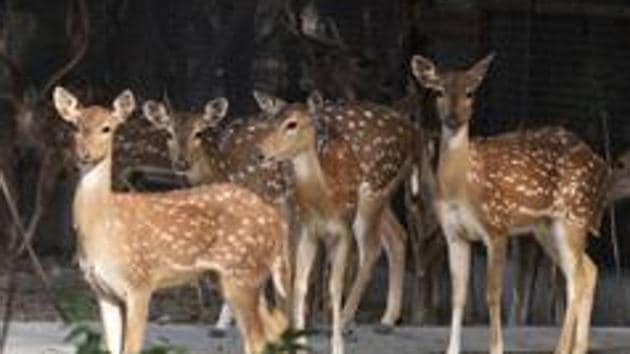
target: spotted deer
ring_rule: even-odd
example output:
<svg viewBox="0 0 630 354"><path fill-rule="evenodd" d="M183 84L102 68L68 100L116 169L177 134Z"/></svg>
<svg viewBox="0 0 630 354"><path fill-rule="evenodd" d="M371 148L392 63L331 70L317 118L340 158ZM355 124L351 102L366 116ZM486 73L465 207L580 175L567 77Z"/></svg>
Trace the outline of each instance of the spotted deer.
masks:
<svg viewBox="0 0 630 354"><path fill-rule="evenodd" d="M466 299L470 265L471 242L480 241L484 243L488 253L486 295L490 316L490 353L503 353L500 299L508 236L526 230L533 234L549 256L562 269L567 285L567 309L556 353L587 353L591 311L598 269L585 251L588 233L598 233L609 171L604 161L576 136L563 128L549 127L506 134L488 138L469 138L469 127L473 112L474 94L482 82L492 60L492 54L465 70L441 71L427 58L416 54L411 61L413 74L421 85L435 92L435 103L441 121L442 137L438 167L438 190L436 208L447 241L452 285L452 318L448 354L459 353L463 310Z"/></svg>
<svg viewBox="0 0 630 354"><path fill-rule="evenodd" d="M167 151L173 168L177 173L185 175L192 185L202 185L220 182L230 182L243 186L257 194L264 200L280 208L286 219L290 220L290 207L286 188L287 178L285 169L278 166L261 166L257 158L258 154L253 143L261 133L264 121L251 117L252 119L239 119L226 126L221 124L227 113L229 104L228 100L221 97L208 101L202 112L182 112L173 110L170 105L152 100L146 101L143 105L143 116L157 128L166 133ZM224 305L215 326L214 334L219 334L231 324L233 317L229 307Z"/></svg>
<svg viewBox="0 0 630 354"><path fill-rule="evenodd" d="M143 107L145 117L155 125L169 133L169 151L175 166L184 170L193 184L208 183L228 180L254 191L264 199L279 206L283 210L286 217L290 218L292 206L287 201L291 192L287 171L275 164L261 165L257 158L259 154L256 144L268 130L268 121L259 116L233 121L225 127L221 127L221 120L225 117L228 107L228 101L222 97L208 101L203 112L195 113L176 112L169 109L167 105L153 101L146 101ZM404 260L404 231L390 211L388 211L380 228L381 243L386 251L390 265L390 279L387 308L381 322L387 326L392 326L400 316L401 309ZM229 323L231 318L227 307L224 307L216 325L217 329L224 329ZM370 245L367 257L370 268L379 256L381 245ZM261 93L255 93L262 105L279 99L265 96ZM360 295L355 292L355 302L357 307ZM353 317L353 313L346 313L347 322ZM365 274L362 278L365 285L369 279Z"/></svg>
<svg viewBox="0 0 630 354"><path fill-rule="evenodd" d="M361 299L371 278L372 271L382 251L386 253L389 269L389 279L386 308L381 320L380 332L388 333L401 316L404 268L405 270L406 232L389 206L384 203L384 209L374 213L380 215L374 223L359 230L367 236L355 237L359 250L359 269L346 300L342 313L342 328L353 320ZM321 104L322 118L320 122L328 126L337 136L336 142L327 145L326 152L322 157L327 160L322 163L330 167L336 164L344 165L339 161L335 161L334 156L347 155L350 149L372 144L370 133L366 134L369 124L360 121L361 113L370 119L376 114L382 114L383 122L374 119L379 128L385 127L384 120L396 119L396 112L368 103L360 103L355 107L351 104L337 106L331 103L324 106L320 93L314 92L311 103ZM260 108L268 116L275 117L288 104L283 100L255 90L254 96ZM387 125L391 129L396 129L400 135L402 130L415 129L405 120L399 120ZM344 184L357 177L350 172L349 177L341 176L342 170L338 174L331 174L339 183ZM353 134L356 126L358 137L348 142L346 136ZM352 190L356 186L351 183L344 187L344 193ZM393 139L384 144L395 149L401 146L395 146ZM365 226L362 220L356 220L355 227ZM392 155L404 154L404 151L393 150ZM414 171L418 171L418 161L414 160ZM376 145L381 144L380 137L376 137ZM385 155L378 155L378 159L386 160ZM343 117L346 113L351 117L344 121ZM364 217L369 217L370 212L366 210ZM405 128L395 126L401 123ZM364 152L369 152L369 148L364 148ZM364 163L360 168L366 168ZM373 227L376 232L371 232ZM369 206L364 207L369 210Z"/></svg>
<svg viewBox="0 0 630 354"><path fill-rule="evenodd" d="M112 143L115 130L135 110L135 100L131 91L124 91L114 100L112 109L99 106L82 106L73 94L58 86L53 93L54 104L60 116L75 127L74 139L77 158L86 167L77 187L73 207L74 221L78 237L78 258L86 279L97 297L105 330L108 349L112 353L138 353L142 347L150 298L155 290L182 284L208 272L217 273L224 296L235 311L247 353L261 353L267 342L275 340L286 327L286 320L281 312L268 310L261 287L271 275L279 292L284 293L283 278L288 265L284 255L288 232L286 224L276 209L249 191L232 184L217 184L190 189L152 193L118 193L111 190Z"/></svg>
<svg viewBox="0 0 630 354"><path fill-rule="evenodd" d="M260 93L255 94L261 108L270 115L270 131L259 144L262 160L266 163L290 160L295 176L295 191L301 229L297 249L294 286L294 325L299 329L304 328L304 302L308 287L308 280L318 246L318 241L323 241L330 256L331 274L329 285L333 318L332 353L343 353L342 329L349 316L354 313L373 267L374 250L378 251L379 240L376 231L383 213L389 213L388 203L392 193L409 174L415 159L415 145L416 131L411 123L401 118L392 109L365 102L356 102L326 105L316 91L309 98L306 105L299 103L287 104L283 101ZM342 312L342 284L353 233L359 249L359 271Z"/></svg>

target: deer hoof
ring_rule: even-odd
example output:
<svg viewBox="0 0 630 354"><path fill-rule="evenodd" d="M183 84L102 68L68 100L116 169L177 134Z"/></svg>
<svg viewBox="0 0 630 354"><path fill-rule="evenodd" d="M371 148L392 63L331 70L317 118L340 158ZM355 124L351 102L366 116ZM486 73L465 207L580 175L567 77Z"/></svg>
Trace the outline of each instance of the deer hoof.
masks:
<svg viewBox="0 0 630 354"><path fill-rule="evenodd" d="M226 329L218 328L211 328L209 331L209 336L213 338L222 338L226 337Z"/></svg>

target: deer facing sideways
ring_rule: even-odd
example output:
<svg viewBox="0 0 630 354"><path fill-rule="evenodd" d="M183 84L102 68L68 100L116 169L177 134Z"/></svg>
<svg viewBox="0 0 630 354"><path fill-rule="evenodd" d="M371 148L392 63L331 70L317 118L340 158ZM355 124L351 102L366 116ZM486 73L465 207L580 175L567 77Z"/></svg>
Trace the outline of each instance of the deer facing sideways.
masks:
<svg viewBox="0 0 630 354"><path fill-rule="evenodd" d="M566 279L567 307L556 354L572 353L581 354L587 352L589 326L597 274L597 268L585 251L588 233L598 233L609 171L604 161L576 136L562 128L550 127L487 138L469 138L469 125L472 117L473 95L482 82L493 57L484 58L467 70L455 71L441 71L428 59L416 54L411 61L412 71L421 85L436 92L435 102L442 126L442 137L438 167L438 187L436 209L447 241L452 284L452 318L449 354L459 353L463 310L465 304L470 265L471 241L482 241L486 246L488 258L486 294L490 317L490 353L503 353L500 303L508 235L530 230L546 252L561 269Z"/></svg>
<svg viewBox="0 0 630 354"><path fill-rule="evenodd" d="M384 107L364 102L356 102L344 104L324 103L317 91L311 95L310 106L313 110L314 126L321 128L317 138L317 147L321 147L319 157L329 184L334 184L336 188L328 193L342 203L347 203L344 207L360 214L362 218L355 219L354 230L359 253L359 268L343 308L341 326L343 327L353 320L363 294L369 282L374 267L383 249L387 257L389 272L389 280L386 309L381 319L381 331L388 332L401 316L403 284L406 255L406 232L385 200L390 196L392 190L384 190L380 200L367 201L361 204L361 211L356 209L358 181L365 179L378 179L378 173L369 173L366 169L380 167L388 170L382 176L385 181L397 173L396 166L403 168L400 160L408 157L409 151L405 151L405 142L399 145L393 135L386 137L378 137L377 131L385 127L391 133L405 135L413 131L413 127L402 121L396 113ZM271 119L271 127L277 130L277 117L289 104L283 100L255 90L254 97L262 111L276 119ZM391 150L393 161L387 161L388 155L378 149L370 150L380 144L387 150ZM309 272L296 273L296 277L307 282ZM335 137L326 143L325 136L329 133L333 133ZM301 183L299 177L294 184ZM310 201L302 200L307 206ZM373 151L378 155L370 156ZM301 203L298 199L298 210Z"/></svg>
<svg viewBox="0 0 630 354"><path fill-rule="evenodd" d="M173 110L169 105L150 100L143 103L143 116L158 129L166 132L168 152L173 168L176 172L184 174L191 184L196 185L223 182L231 182L244 187L255 193L263 199L279 208L286 220L291 220L286 184L287 180L286 171L279 166L261 166L257 158L258 154L254 142L262 130L264 121L258 119L251 121L238 120L226 127L220 126L228 110L229 102L221 97L208 101L202 112L181 112ZM228 328L234 318L228 306L224 305L212 333L218 334Z"/></svg>
<svg viewBox="0 0 630 354"><path fill-rule="evenodd" d="M61 87L56 87L53 96L54 104L60 116L75 127L74 140L77 157L83 165L89 166L79 182L74 199L74 221L78 236L79 261L86 279L97 296L109 351L113 353L135 353L141 350L146 326L148 307L151 295L157 289L183 284L207 272L215 272L218 276L224 296L234 309L245 344L246 353L261 353L267 342L277 339L286 327L286 320L281 313L267 308L261 289L271 274L277 288L282 293L283 274L288 266L284 254L288 232L286 224L276 209L245 189L229 184L219 184L186 190L158 193L115 193L111 189L112 142L115 129L135 110L135 100L131 91L124 91L113 101L113 109L96 106L83 107L73 95Z"/></svg>
<svg viewBox="0 0 630 354"><path fill-rule="evenodd" d="M287 203L287 196L292 193L288 174L278 164L262 165L258 159L259 151L256 145L269 129L269 121L260 117L235 121L224 127L220 127L221 120L225 117L229 102L224 98L216 98L208 102L202 112L194 113L173 111L166 105L153 101L147 101L143 106L144 116L157 127L169 132L169 152L176 168L184 169L192 184L209 183L228 180L252 190L264 199L281 207L286 217L290 217L292 206ZM403 284L405 241L404 231L391 211L387 210L379 228L380 239L366 246L366 263L371 265L362 272L361 289L367 284L369 272L380 254L381 242L387 254L390 266L390 278L386 312L381 321L385 326L392 326L400 316ZM270 109L287 103L257 91L254 95L262 109ZM223 329L229 324L230 318L227 306L223 308L216 325L217 329ZM361 294L355 290L353 311L346 311L344 318L346 322L352 319ZM334 144L328 147L329 155L334 156L337 149L343 149L342 144Z"/></svg>
<svg viewBox="0 0 630 354"><path fill-rule="evenodd" d="M392 109L364 102L325 105L320 95L316 92L310 96L306 105L297 103L287 104L280 100L259 93L256 97L264 111L271 115L270 131L259 143L261 159L267 163L290 161L294 171L297 208L301 225L301 232L297 247L294 288L293 313L294 325L298 330L304 327L304 302L308 289L308 280L320 240L326 245L331 267L329 287L333 315L332 354L343 353L342 329L348 318L353 314L370 274L374 261L366 256L379 248L377 230L392 193L409 174L416 157L414 146L415 130L411 123L399 117ZM359 272L342 312L342 284L353 233L359 249Z"/></svg>

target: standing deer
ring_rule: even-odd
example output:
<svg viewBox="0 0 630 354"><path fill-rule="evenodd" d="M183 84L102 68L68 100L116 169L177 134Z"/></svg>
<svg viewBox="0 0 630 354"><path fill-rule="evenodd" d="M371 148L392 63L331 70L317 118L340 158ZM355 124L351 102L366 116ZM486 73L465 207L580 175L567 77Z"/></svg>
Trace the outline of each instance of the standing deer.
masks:
<svg viewBox="0 0 630 354"><path fill-rule="evenodd" d="M143 106L143 116L157 128L166 132L168 151L173 168L178 172L184 174L192 185L200 185L222 182L231 182L249 189L266 201L273 204L282 210L285 219L290 220L290 208L286 186L287 180L286 171L279 166L261 166L257 158L258 154L254 142L263 130L264 121L258 119L247 124L245 120L238 120L226 127L219 126L227 113L229 102L223 97L211 100L206 104L203 112L176 112L167 105L151 100L145 102ZM224 305L215 326L217 334L229 327L233 317L229 307Z"/></svg>
<svg viewBox="0 0 630 354"><path fill-rule="evenodd" d="M143 107L145 117L156 126L168 132L169 136L168 144L171 158L176 168L184 169L189 179L193 184L212 183L228 180L252 190L264 199L281 207L286 217L290 217L292 205L288 203L287 199L291 193L287 173L277 165L261 165L257 158L259 153L255 143L259 141L268 129L268 121L257 117L232 122L226 127L219 127L226 114L229 103L223 97L208 101L203 112L195 113L176 112L168 109L167 105L153 101L146 101ZM390 278L387 307L381 322L386 326L392 326L400 316L401 309L404 268L404 231L389 209L380 227L381 244L386 251L390 265ZM378 258L381 248L378 239L375 244L367 245L366 257L369 271ZM231 319L228 309L225 305L216 324L216 329L226 329ZM280 99L270 97L258 92L256 96L263 107L267 107ZM352 312L348 311L344 317L348 322L352 319L361 294L355 289ZM369 280L369 272L363 271L361 293Z"/></svg>
<svg viewBox="0 0 630 354"><path fill-rule="evenodd" d="M288 266L284 253L288 232L286 224L276 209L249 191L232 184L218 184L191 189L157 193L116 193L111 190L112 141L115 130L135 110L135 100L131 91L124 91L113 101L113 109L96 106L82 106L76 97L63 88L57 86L53 95L54 105L60 116L75 127L74 139L77 158L86 167L77 188L73 206L75 226L78 234L79 262L87 281L97 296L109 351L113 353L135 353L141 350L146 326L148 307L151 295L156 289L180 285L209 272L217 273L224 296L234 309L245 344L245 353L261 353L267 342L277 339L286 326L286 320L281 313L267 309L262 290L263 285L271 274L279 292L283 293L283 278Z"/></svg>
<svg viewBox="0 0 630 354"><path fill-rule="evenodd" d="M286 104L282 101L256 92L256 97L264 111L271 115L271 130L259 144L262 159L267 163L287 160L291 162L295 176L296 199L301 227L301 233L297 248L294 288L294 325L299 329L304 328L304 302L308 287L308 280L318 246L318 241L323 241L330 256L331 274L329 286L333 316L332 352L336 354L343 353L342 329L349 316L353 314L371 272L373 261L367 257L378 249L379 239L376 230L393 192L408 175L415 160L415 128L391 109L368 103L325 104L317 92L310 96L307 104ZM343 281L352 235L351 226L359 249L359 272L342 313L341 305Z"/></svg>
<svg viewBox="0 0 630 354"><path fill-rule="evenodd" d="M365 145L357 156L362 157L364 162L360 167L362 176L367 176L367 163L380 164L373 161L374 157L369 157L372 144L385 146L392 149L391 153L397 158L401 158L410 152L404 149L405 144L398 145L391 135L387 141L381 141L382 137L378 137L375 129L389 128L401 135L414 128L410 123L398 117L396 113L384 107L367 103L331 104L324 105L319 93L313 93L310 102L312 107L317 109L317 127L328 126L319 133L333 132L337 137L336 141L327 145L322 164L325 168L340 164L341 171L329 171L332 177L338 179L341 184L348 183L343 188L344 194L359 188L350 182L363 177L353 175L357 170L343 171L343 165L333 157L347 155L350 149L356 150ZM404 271L405 273L406 232L387 203L383 203L384 210L377 210L370 216L370 205L361 205L365 209L361 217L369 217L380 213L380 222L370 220L365 224L363 219L356 219L353 226L361 232L361 236L354 235L359 249L359 270L347 298L342 314L342 328L353 320L363 294L369 282L374 267L383 249L386 254L389 267L389 284L386 309L381 319L382 327L380 331L388 332L401 316ZM261 92L254 92L254 96L262 111L271 116L277 116L288 104L281 99ZM381 162L389 156L377 151L376 159ZM418 155L414 155L414 171L418 171ZM382 119L370 121L376 114L380 114ZM360 121L363 113L368 120ZM373 227L377 228L377 233L371 232ZM358 134L353 137L355 128ZM323 144L320 138L318 145ZM372 175L366 178L376 178ZM386 168L393 168L390 164Z"/></svg>
<svg viewBox="0 0 630 354"><path fill-rule="evenodd" d="M587 234L598 232L609 171L604 161L576 136L562 128L550 127L487 138L469 138L469 126L473 112L474 94L482 82L493 56L486 57L467 70L455 71L441 71L428 59L416 54L411 61L413 73L421 85L436 92L435 102L442 126L442 137L438 167L438 191L436 209L447 241L452 285L452 320L448 354L459 353L463 310L465 304L470 266L471 242L480 241L486 245L488 259L486 296L490 315L490 353L504 353L501 325L501 305L502 275L504 269L508 236L524 230L531 231L550 257L561 269L566 279L567 289L567 309L556 353L586 353L588 346L588 334L597 273L597 267L585 252Z"/></svg>

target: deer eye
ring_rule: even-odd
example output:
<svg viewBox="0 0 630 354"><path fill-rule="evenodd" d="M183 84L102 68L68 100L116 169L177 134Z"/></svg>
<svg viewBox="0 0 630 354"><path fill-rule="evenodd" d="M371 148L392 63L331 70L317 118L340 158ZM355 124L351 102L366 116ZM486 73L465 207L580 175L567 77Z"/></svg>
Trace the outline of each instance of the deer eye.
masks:
<svg viewBox="0 0 630 354"><path fill-rule="evenodd" d="M203 131L198 131L194 133L194 138L198 140L201 140L203 137Z"/></svg>
<svg viewBox="0 0 630 354"><path fill-rule="evenodd" d="M289 121L285 126L284 130L287 132L293 131L297 128L298 124L296 121Z"/></svg>
<svg viewBox="0 0 630 354"><path fill-rule="evenodd" d="M102 133L105 134L110 132L111 131L111 127L109 126L104 126L101 130Z"/></svg>
<svg viewBox="0 0 630 354"><path fill-rule="evenodd" d="M474 98L473 97L474 93L471 89L470 91L466 91L466 93L465 94L468 99Z"/></svg>
<svg viewBox="0 0 630 354"><path fill-rule="evenodd" d="M444 96L444 90L440 89L438 90L436 90L435 93L436 97L440 98Z"/></svg>

